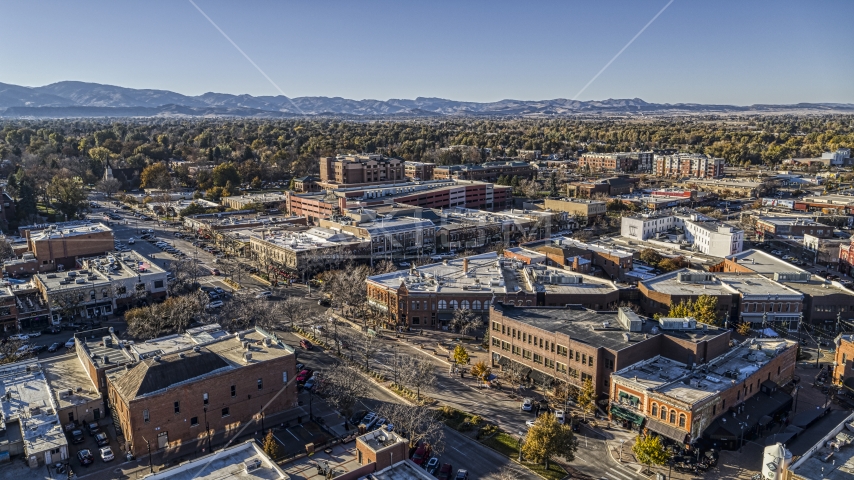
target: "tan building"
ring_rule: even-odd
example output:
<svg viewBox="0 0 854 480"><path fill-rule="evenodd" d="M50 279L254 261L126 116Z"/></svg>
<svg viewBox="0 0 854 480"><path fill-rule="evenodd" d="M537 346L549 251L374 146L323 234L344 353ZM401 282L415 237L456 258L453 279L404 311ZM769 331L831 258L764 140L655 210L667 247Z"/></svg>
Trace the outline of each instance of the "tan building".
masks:
<svg viewBox="0 0 854 480"><path fill-rule="evenodd" d="M403 159L391 158L376 154L368 154L366 155L339 155L335 157L320 157L320 180L319 185L334 188L341 186L353 186L399 182L406 182L406 177Z"/></svg>
<svg viewBox="0 0 854 480"><path fill-rule="evenodd" d="M606 214L606 202L596 200L572 198L567 198L563 199L544 199L544 208L556 211L566 212L577 216L582 223L588 223L598 217Z"/></svg>
<svg viewBox="0 0 854 480"><path fill-rule="evenodd" d="M408 161L407 161L404 163L405 167L405 174L408 179L412 181L422 181L433 180L434 176L434 168L437 166L433 163Z"/></svg>
<svg viewBox="0 0 854 480"><path fill-rule="evenodd" d="M68 222L67 224L53 225L44 225L39 228L26 229L22 230L27 241L28 253L24 254L20 260L9 261L4 264L4 270L11 276L44 272L73 268L77 258L98 255L115 250L113 230L101 223L77 222Z"/></svg>
<svg viewBox="0 0 854 480"><path fill-rule="evenodd" d="M702 154L677 153L672 155L656 155L654 158L654 171L656 176L661 177L684 177L707 178L718 178L724 176L724 172L725 160L721 158L712 158Z"/></svg>
<svg viewBox="0 0 854 480"><path fill-rule="evenodd" d="M347 233L320 227L315 227L304 231L271 231L249 238L251 257L258 261L271 278L310 274L339 264L363 248L367 248L367 242Z"/></svg>
<svg viewBox="0 0 854 480"><path fill-rule="evenodd" d="M578 168L593 171L628 172L633 172L637 171L646 172L650 171L652 166L653 152L624 152L622 153L586 153L580 156L578 163Z"/></svg>

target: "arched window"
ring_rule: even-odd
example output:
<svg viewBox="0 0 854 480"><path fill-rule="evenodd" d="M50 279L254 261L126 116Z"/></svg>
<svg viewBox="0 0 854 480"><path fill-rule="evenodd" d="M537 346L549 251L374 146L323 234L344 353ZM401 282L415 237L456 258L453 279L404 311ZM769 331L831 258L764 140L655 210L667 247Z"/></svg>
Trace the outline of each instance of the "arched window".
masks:
<svg viewBox="0 0 854 480"><path fill-rule="evenodd" d="M91 290L90 293L90 298L91 300L95 300L96 298L96 294L95 290Z"/></svg>
<svg viewBox="0 0 854 480"><path fill-rule="evenodd" d="M660 418L663 420L666 420L667 416L666 414L667 410L665 407L662 407L661 410Z"/></svg>
<svg viewBox="0 0 854 480"><path fill-rule="evenodd" d="M455 300L451 300L450 303L450 308L453 309L457 309L458 307L458 302Z"/></svg>
<svg viewBox="0 0 854 480"><path fill-rule="evenodd" d="M108 296L108 292L106 288L104 289L102 289L102 298L107 298Z"/></svg>
<svg viewBox="0 0 854 480"><path fill-rule="evenodd" d="M651 416L656 417L658 416L658 408L657 404L653 404L652 407L651 412Z"/></svg>
<svg viewBox="0 0 854 480"><path fill-rule="evenodd" d="M447 302L444 300L439 300L438 304L438 308L441 309L446 309L447 307Z"/></svg>
<svg viewBox="0 0 854 480"><path fill-rule="evenodd" d="M461 303L461 309L470 309L470 304L468 300L463 300Z"/></svg>
<svg viewBox="0 0 854 480"><path fill-rule="evenodd" d="M532 302L530 301L532 300L527 300L526 303L526 305L530 306Z"/></svg>
<svg viewBox="0 0 854 480"><path fill-rule="evenodd" d="M478 300L474 300L472 303L472 310L481 310L481 302Z"/></svg>
<svg viewBox="0 0 854 480"><path fill-rule="evenodd" d="M489 300L485 300L483 304L483 308L484 310L488 310L490 307L490 302Z"/></svg>
<svg viewBox="0 0 854 480"><path fill-rule="evenodd" d="M680 414L679 417L679 427L683 427L684 428L686 424L686 417L684 414Z"/></svg>
<svg viewBox="0 0 854 480"><path fill-rule="evenodd" d="M676 423L676 412L673 410L671 410L670 413L670 417L669 419L670 423Z"/></svg>

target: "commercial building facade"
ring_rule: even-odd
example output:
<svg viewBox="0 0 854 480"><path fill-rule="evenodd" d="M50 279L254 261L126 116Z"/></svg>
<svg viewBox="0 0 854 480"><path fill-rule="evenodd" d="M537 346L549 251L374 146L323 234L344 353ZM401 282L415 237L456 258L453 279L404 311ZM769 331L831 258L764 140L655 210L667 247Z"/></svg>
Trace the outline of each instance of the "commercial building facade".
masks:
<svg viewBox="0 0 854 480"><path fill-rule="evenodd" d="M96 255L101 255L114 249L114 238L112 229L100 223L78 222L68 222L64 224L31 226L21 230L27 241L28 252L23 255L21 259L5 262L4 269L10 276L22 274L29 274L74 268L77 258Z"/></svg>
<svg viewBox="0 0 854 480"><path fill-rule="evenodd" d="M654 172L656 176L663 177L684 177L707 178L718 178L724 176L724 172L725 160L720 158L712 158L702 154L696 154L679 153L671 155L656 155L654 158Z"/></svg>
<svg viewBox="0 0 854 480"><path fill-rule="evenodd" d="M404 161L397 158L391 158L376 154L368 154L364 155L339 155L335 157L320 157L320 186L336 188L337 186L378 184L396 182L405 182L405 176Z"/></svg>
<svg viewBox="0 0 854 480"><path fill-rule="evenodd" d="M563 199L544 199L544 208L568 213L577 216L583 224L587 224L606 214L606 202L597 200L572 198L565 198Z"/></svg>
<svg viewBox="0 0 854 480"><path fill-rule="evenodd" d="M588 169L592 171L635 172L648 172L652 170L653 152L623 152L621 153L584 153L579 157L578 164L578 169Z"/></svg>
<svg viewBox="0 0 854 480"><path fill-rule="evenodd" d="M514 161L507 161L505 162L498 161L494 162L488 162L478 165L461 165L439 166L435 167L432 178L440 179L471 180L489 182L495 182L502 176L509 178L515 176L520 180L533 178L536 173L534 169L528 162Z"/></svg>

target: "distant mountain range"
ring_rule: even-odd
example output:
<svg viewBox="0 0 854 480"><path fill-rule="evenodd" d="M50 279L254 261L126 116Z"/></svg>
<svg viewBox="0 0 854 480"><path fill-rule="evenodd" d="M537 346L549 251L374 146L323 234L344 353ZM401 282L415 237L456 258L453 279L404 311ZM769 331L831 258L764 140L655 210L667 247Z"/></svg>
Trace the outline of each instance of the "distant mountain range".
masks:
<svg viewBox="0 0 854 480"><path fill-rule="evenodd" d="M580 101L561 99L535 101L507 100L483 103L420 97L415 99L353 100L336 97L310 97L260 96L207 93L197 96L188 96L165 90L137 89L83 82L66 81L39 87L26 87L0 83L0 117L32 117L53 118L76 117L133 117L180 116L203 117L229 116L271 118L282 118L306 115L315 116L392 117L465 116L515 116L538 117L589 115L661 115L755 113L854 113L854 104L817 103L813 104L733 106L728 105L678 104L654 104L638 99L611 99L599 101Z"/></svg>

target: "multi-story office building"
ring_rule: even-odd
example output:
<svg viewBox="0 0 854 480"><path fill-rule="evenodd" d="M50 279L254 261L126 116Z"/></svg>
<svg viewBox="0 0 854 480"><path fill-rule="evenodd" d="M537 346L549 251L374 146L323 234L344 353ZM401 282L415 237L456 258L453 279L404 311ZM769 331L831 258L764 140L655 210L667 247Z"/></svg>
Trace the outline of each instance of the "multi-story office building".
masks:
<svg viewBox="0 0 854 480"><path fill-rule="evenodd" d="M513 161L496 161L494 162L488 162L478 165L462 165L440 166L435 167L434 172L434 178L439 179L472 180L491 182L497 181L499 177L503 176L509 178L515 176L521 179L530 179L534 177L536 173L535 169L527 162Z"/></svg>
<svg viewBox="0 0 854 480"><path fill-rule="evenodd" d="M656 155L654 159L655 167L655 175L661 177L682 177L713 178L724 177L724 172L725 160L720 158L712 158L702 154L696 154L678 153L671 155Z"/></svg>
<svg viewBox="0 0 854 480"><path fill-rule="evenodd" d="M251 256L260 263L267 272L273 276L303 275L336 266L362 248L367 249L367 242L347 233L326 228L315 227L304 231L277 231L263 232L249 238Z"/></svg>
<svg viewBox="0 0 854 480"><path fill-rule="evenodd" d="M404 164L406 178L412 181L424 181L433 180L434 176L434 170L436 165L433 163L424 162L406 161Z"/></svg>
<svg viewBox="0 0 854 480"><path fill-rule="evenodd" d="M649 172L652 168L653 152L624 152L620 153L585 153L581 155L578 161L578 168L594 171L625 172Z"/></svg>
<svg viewBox="0 0 854 480"><path fill-rule="evenodd" d="M368 154L364 155L339 155L335 157L320 157L320 187L335 188L350 186L391 183L406 181L404 163L402 159L385 157L378 154Z"/></svg>
<svg viewBox="0 0 854 480"><path fill-rule="evenodd" d="M726 352L731 334L728 330L698 324L692 319L644 319L625 307L614 311L596 311L572 304L556 307L523 307L496 303L490 312L490 352L493 366L506 370L519 367L530 382L547 387L561 381L579 387L589 378L599 398L608 395L611 375L617 371L665 352L682 362L699 362L701 358L711 358ZM679 328L670 328L678 324Z"/></svg>

